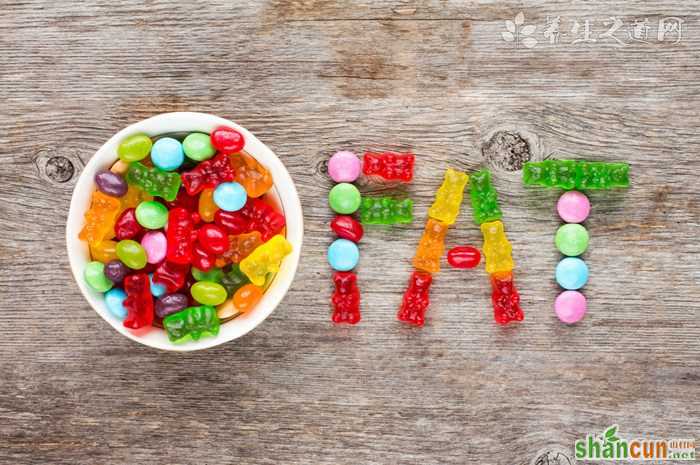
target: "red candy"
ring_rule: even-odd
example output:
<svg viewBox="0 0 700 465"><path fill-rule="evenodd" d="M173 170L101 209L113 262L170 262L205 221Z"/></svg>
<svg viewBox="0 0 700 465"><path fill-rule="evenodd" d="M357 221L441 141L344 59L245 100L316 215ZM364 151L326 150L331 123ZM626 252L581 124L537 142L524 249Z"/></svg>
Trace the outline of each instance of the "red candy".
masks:
<svg viewBox="0 0 700 465"><path fill-rule="evenodd" d="M275 235L279 233L285 225L285 218L271 206L260 199L257 198L253 199L249 199L246 204L242 209L235 212L227 212L219 209L215 214L214 220L216 224L227 230L229 234L236 235L248 232L257 231L261 233L261 238L265 242Z"/></svg>
<svg viewBox="0 0 700 465"><path fill-rule="evenodd" d="M219 183L232 181L234 177L234 173L230 165L228 156L224 153L220 153L213 158L199 163L195 168L187 172L181 174L182 183L189 195L194 195L199 194L204 188L215 188Z"/></svg>
<svg viewBox="0 0 700 465"><path fill-rule="evenodd" d="M130 275L125 277L124 282L124 290L127 296L123 303L128 313L123 323L125 327L132 329L137 329L142 327L151 325L154 318L154 309L153 298L150 291L150 285L148 275L144 273Z"/></svg>
<svg viewBox="0 0 700 465"><path fill-rule="evenodd" d="M193 266L205 272L209 270L214 267L216 258L214 254L212 254L205 250L201 244L198 242L193 245L192 251L192 257L191 262Z"/></svg>
<svg viewBox="0 0 700 465"><path fill-rule="evenodd" d="M211 254L217 255L222 254L229 248L229 242L227 234L225 230L219 226L212 224L205 224L198 230L198 242L205 251Z"/></svg>
<svg viewBox="0 0 700 465"><path fill-rule="evenodd" d="M332 296L332 302L334 309L332 320L335 323L343 323L356 324L361 320L360 307L360 293L357 284L357 277L355 273L351 272L336 272L333 276L333 281L335 286L335 290Z"/></svg>
<svg viewBox="0 0 700 465"><path fill-rule="evenodd" d="M524 314L520 306L520 297L514 283L512 271L503 273L495 273L491 275L492 293L492 300L494 311L494 318L497 323L504 325L513 321L522 321L524 318Z"/></svg>
<svg viewBox="0 0 700 465"><path fill-rule="evenodd" d="M167 252L166 256L169 261L180 264L187 264L191 262L192 258L193 226L193 221L190 212L183 208L179 207L170 210L168 217L167 240Z"/></svg>
<svg viewBox="0 0 700 465"><path fill-rule="evenodd" d="M363 236L363 226L351 216L343 215L337 215L332 221L330 226L338 237L358 243Z"/></svg>
<svg viewBox="0 0 700 465"><path fill-rule="evenodd" d="M170 209L180 207L185 209L191 212L198 212L198 207L199 197L197 196L189 195L186 190L181 186L176 197L174 201L165 201L166 206Z"/></svg>
<svg viewBox="0 0 700 465"><path fill-rule="evenodd" d="M226 154L231 154L239 152L244 148L245 142L243 135L234 129L226 126L220 126L211 133L211 143L218 152Z"/></svg>
<svg viewBox="0 0 700 465"><path fill-rule="evenodd" d="M429 296L430 288L432 281L432 275L426 272L414 271L410 278L408 287L404 295L402 303L397 315L397 320L418 326L423 326L425 313L430 303Z"/></svg>
<svg viewBox="0 0 700 465"><path fill-rule="evenodd" d="M135 214L135 208L128 208L123 211L116 221L114 228L117 240L132 239L143 232L143 227L137 222Z"/></svg>
<svg viewBox="0 0 700 465"><path fill-rule="evenodd" d="M166 288L166 292L171 293L176 292L184 286L186 278L191 266L174 263L166 260L156 268L153 277L153 281L156 283L163 284Z"/></svg>
<svg viewBox="0 0 700 465"><path fill-rule="evenodd" d="M458 246L448 250L447 259L450 265L455 268L466 269L475 267L480 263L481 255L477 248L470 246Z"/></svg>
<svg viewBox="0 0 700 465"><path fill-rule="evenodd" d="M370 176L379 176L387 180L394 181L398 181L407 183L411 181L413 177L413 169L415 160L415 156L410 153L395 153L391 152L379 153L366 152L363 158L363 174Z"/></svg>

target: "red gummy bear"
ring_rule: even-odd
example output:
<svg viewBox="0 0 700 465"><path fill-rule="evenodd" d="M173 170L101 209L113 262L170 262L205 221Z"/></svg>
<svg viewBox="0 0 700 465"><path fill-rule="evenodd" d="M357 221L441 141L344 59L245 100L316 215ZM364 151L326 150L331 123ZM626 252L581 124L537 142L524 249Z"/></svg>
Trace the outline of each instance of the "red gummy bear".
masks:
<svg viewBox="0 0 700 465"><path fill-rule="evenodd" d="M390 152L378 153L366 152L363 158L363 174L371 176L379 176L387 180L394 181L398 181L407 183L412 181L413 176L413 169L415 160L415 156L411 153L396 153Z"/></svg>
<svg viewBox="0 0 700 465"><path fill-rule="evenodd" d="M126 208L121 214L116 221L114 228L116 237L118 240L131 239L135 238L144 231L143 227L138 222L135 215L135 208Z"/></svg>
<svg viewBox="0 0 700 465"><path fill-rule="evenodd" d="M491 275L492 293L492 300L494 311L494 318L497 323L504 325L513 321L522 321L524 318L524 314L520 306L520 297L514 283L512 271L503 273L495 273Z"/></svg>
<svg viewBox="0 0 700 465"><path fill-rule="evenodd" d="M172 201L165 201L166 206L170 209L180 207L185 209L191 212L198 212L198 207L199 197L188 194L186 190L181 186L179 190L176 198Z"/></svg>
<svg viewBox="0 0 700 465"><path fill-rule="evenodd" d="M187 275L190 269L189 264L178 264L165 260L155 270L153 277L153 282L165 285L167 293L171 293L176 292L184 286Z"/></svg>
<svg viewBox="0 0 700 465"><path fill-rule="evenodd" d="M180 264L189 264L192 260L193 226L192 214L182 207L178 207L171 210L168 215L167 244L167 249L166 256L169 261Z"/></svg>
<svg viewBox="0 0 700 465"><path fill-rule="evenodd" d="M418 326L423 326L425 313L430 303L429 297L430 289L432 282L432 274L420 271L414 271L410 277L408 287L404 295L402 303L397 315L397 320Z"/></svg>
<svg viewBox="0 0 700 465"><path fill-rule="evenodd" d="M243 208L234 212L229 212L219 209L215 214L214 220L217 225L221 226L227 230L229 234L236 235L256 231L260 232L262 240L265 242L282 230L286 224L284 216L278 212L270 205L263 200L258 198L253 198L248 200Z"/></svg>
<svg viewBox="0 0 700 465"><path fill-rule="evenodd" d="M360 293L357 284L357 277L355 273L351 272L336 272L333 276L333 281L335 286L335 290L332 296L332 302L334 309L332 320L335 323L343 323L356 324L361 320L360 307Z"/></svg>
<svg viewBox="0 0 700 465"><path fill-rule="evenodd" d="M200 163L193 169L187 172L181 174L182 183L189 195L194 195L199 194L204 188L214 188L220 183L234 180L234 173L230 165L228 155L221 153L213 158Z"/></svg>
<svg viewBox="0 0 700 465"><path fill-rule="evenodd" d="M151 294L148 274L142 273L130 275L125 277L124 282L124 290L127 296L123 303L128 312L123 324L126 328L137 329L146 326L150 326L154 318L154 309L153 298Z"/></svg>

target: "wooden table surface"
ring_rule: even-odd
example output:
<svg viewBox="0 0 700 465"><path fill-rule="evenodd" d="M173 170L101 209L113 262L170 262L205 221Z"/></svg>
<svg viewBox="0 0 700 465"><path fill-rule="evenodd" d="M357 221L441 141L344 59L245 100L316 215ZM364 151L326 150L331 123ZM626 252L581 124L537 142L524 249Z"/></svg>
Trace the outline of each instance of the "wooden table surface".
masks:
<svg viewBox="0 0 700 465"><path fill-rule="evenodd" d="M695 1L504 2L271 0L258 2L94 1L5 1L0 9L0 157L0 295L0 462L11 464L531 464L548 451L561 450L559 464L572 455L573 441L617 423L622 437L697 438L700 432L700 269L699 265L700 173L700 12ZM167 353L145 348L117 334L88 307L70 273L65 247L65 222L74 181L95 150L121 127L155 114L172 111L203 111L230 118L251 130L280 156L297 184L304 210L305 235L299 272L284 302L258 329L237 341L200 353ZM527 318L520 326L498 327L493 321L488 280L484 270L444 269L435 279L427 324L416 330L394 320L429 204L448 166L469 170L491 168L517 264L515 272ZM416 201L414 224L389 228L367 228L359 271L363 320L354 328L329 323L330 272L324 253L330 241L326 159L336 150L412 150L418 156L414 183L400 191L362 183L364 194L408 194ZM559 257L552 240L559 221L553 209L560 192L522 186L520 163L548 157L630 162L633 186L627 190L592 193L591 245L584 257L591 268L586 319L574 326L561 325L551 309L558 290L552 274ZM467 202L448 236L448 246L482 242ZM668 16L681 18L681 37L656 32ZM544 36L558 15L561 35ZM609 35L613 16L625 24ZM508 35L508 19L519 34Z"/></svg>

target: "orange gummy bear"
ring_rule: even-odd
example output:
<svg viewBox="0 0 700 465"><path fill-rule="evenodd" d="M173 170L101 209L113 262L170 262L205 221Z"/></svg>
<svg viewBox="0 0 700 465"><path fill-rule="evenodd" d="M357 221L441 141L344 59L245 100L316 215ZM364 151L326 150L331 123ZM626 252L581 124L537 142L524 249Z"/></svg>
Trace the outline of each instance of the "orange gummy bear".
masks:
<svg viewBox="0 0 700 465"><path fill-rule="evenodd" d="M114 235L114 226L116 219L121 207L121 203L119 199L105 194L99 191L94 191L92 195L90 208L85 214L85 224L79 235L80 240L87 240L88 244L94 245L107 239L111 239Z"/></svg>
<svg viewBox="0 0 700 465"><path fill-rule="evenodd" d="M238 263L252 253L257 247L263 243L260 232L258 231L251 231L253 232L236 235L229 235L229 249L221 255L217 257L215 265L218 267L222 267L229 263Z"/></svg>
<svg viewBox="0 0 700 465"><path fill-rule="evenodd" d="M432 273L440 271L440 260L444 252L445 245L444 242L448 227L446 223L433 218L429 218L426 223L424 231L417 248L413 263L414 267L420 270Z"/></svg>
<svg viewBox="0 0 700 465"><path fill-rule="evenodd" d="M229 156L231 166L234 172L234 180L243 185L249 197L256 198L264 194L272 187L273 181L270 172L251 156L243 151Z"/></svg>

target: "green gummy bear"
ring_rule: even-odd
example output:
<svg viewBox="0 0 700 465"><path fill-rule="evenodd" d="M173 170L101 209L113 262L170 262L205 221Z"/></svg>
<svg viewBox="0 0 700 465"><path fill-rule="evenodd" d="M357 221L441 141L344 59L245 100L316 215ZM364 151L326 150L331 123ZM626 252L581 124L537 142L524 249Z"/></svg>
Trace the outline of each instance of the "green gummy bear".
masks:
<svg viewBox="0 0 700 465"><path fill-rule="evenodd" d="M214 336L219 334L220 324L215 307L206 306L189 307L176 313L166 316L163 320L163 326L166 331L171 342L177 343L186 341L188 337L195 341L200 339L203 335Z"/></svg>
<svg viewBox="0 0 700 465"><path fill-rule="evenodd" d="M137 186L151 195L160 197L168 201L174 201L177 195L181 184L181 179L179 174L175 172L166 172L155 167L149 168L139 162L131 162L126 175L127 182Z"/></svg>
<svg viewBox="0 0 700 465"><path fill-rule="evenodd" d="M409 199L398 200L387 197L380 197L376 198L368 197L363 197L361 202L360 211L360 218L362 223L367 224L407 224L413 222L413 201Z"/></svg>
<svg viewBox="0 0 700 465"><path fill-rule="evenodd" d="M228 296L233 296L237 290L246 284L250 283L249 279L240 269L238 264L232 264L230 270L223 273L220 279L220 283L226 290Z"/></svg>
<svg viewBox="0 0 700 465"><path fill-rule="evenodd" d="M523 171L523 182L527 185L537 185L545 187L555 187L568 190L577 189L586 189L590 190L629 187L629 165L625 163L614 163L565 160L546 160L539 162L526 162Z"/></svg>
<svg viewBox="0 0 700 465"><path fill-rule="evenodd" d="M502 212L499 206L497 193L491 182L491 173L487 170L480 170L470 176L470 193L474 222L480 225L487 222L498 220L502 218Z"/></svg>

